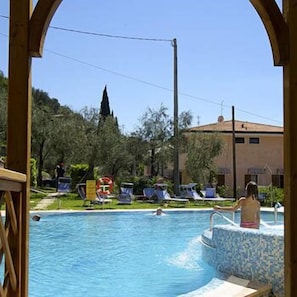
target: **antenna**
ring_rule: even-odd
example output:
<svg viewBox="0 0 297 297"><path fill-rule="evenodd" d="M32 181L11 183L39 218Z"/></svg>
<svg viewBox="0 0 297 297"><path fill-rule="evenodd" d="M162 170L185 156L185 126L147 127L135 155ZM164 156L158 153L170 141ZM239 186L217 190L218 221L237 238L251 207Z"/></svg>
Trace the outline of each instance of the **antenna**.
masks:
<svg viewBox="0 0 297 297"><path fill-rule="evenodd" d="M221 114L218 118L218 122L221 123L224 121L223 112L223 104L224 100L222 100L221 103Z"/></svg>

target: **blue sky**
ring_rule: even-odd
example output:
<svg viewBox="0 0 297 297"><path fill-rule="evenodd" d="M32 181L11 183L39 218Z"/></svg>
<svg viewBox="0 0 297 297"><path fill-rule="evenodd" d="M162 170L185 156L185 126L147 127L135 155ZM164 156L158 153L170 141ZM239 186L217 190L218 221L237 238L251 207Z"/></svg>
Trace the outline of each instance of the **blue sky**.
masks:
<svg viewBox="0 0 297 297"><path fill-rule="evenodd" d="M273 66L273 59L269 40L264 27L257 13L248 0L160 0L125 1L73 0L63 0L51 22L46 38L42 58L32 58L32 86L48 93L50 97L58 99L60 103L78 111L86 106L99 108L103 90L106 84L111 108L116 116L123 131L127 133L133 131L139 123L139 119L149 107L158 110L162 104L168 108L168 113L173 116L173 48L170 40L177 38L178 71L179 113L190 110L193 115L193 126L214 123L221 113L227 121L232 119L232 106L235 106L235 118L238 120L283 126L283 109L282 68ZM3 16L8 16L7 1L0 1L0 68L7 76L8 20ZM90 34L82 34L56 29L54 27L107 35L166 40L156 41L107 37Z"/></svg>

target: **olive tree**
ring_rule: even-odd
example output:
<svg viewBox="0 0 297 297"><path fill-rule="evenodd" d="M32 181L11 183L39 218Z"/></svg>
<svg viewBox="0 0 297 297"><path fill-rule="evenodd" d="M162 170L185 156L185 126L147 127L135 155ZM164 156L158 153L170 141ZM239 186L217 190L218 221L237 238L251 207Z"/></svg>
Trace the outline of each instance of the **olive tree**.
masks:
<svg viewBox="0 0 297 297"><path fill-rule="evenodd" d="M149 162L151 170L151 176L156 176L161 173L163 164L168 160L168 155L166 152L168 148L169 140L172 134L172 121L167 112L168 109L161 104L159 110L155 110L149 107L140 120L141 126L136 130L135 134L142 138L144 142L146 142L148 149Z"/></svg>
<svg viewBox="0 0 297 297"><path fill-rule="evenodd" d="M217 169L214 163L215 157L219 156L222 151L223 147L223 141L218 133L205 133L200 132L193 134L189 135L187 138L186 152L187 156L185 164L187 173L193 180L197 181L201 184L208 183L212 183L217 174Z"/></svg>

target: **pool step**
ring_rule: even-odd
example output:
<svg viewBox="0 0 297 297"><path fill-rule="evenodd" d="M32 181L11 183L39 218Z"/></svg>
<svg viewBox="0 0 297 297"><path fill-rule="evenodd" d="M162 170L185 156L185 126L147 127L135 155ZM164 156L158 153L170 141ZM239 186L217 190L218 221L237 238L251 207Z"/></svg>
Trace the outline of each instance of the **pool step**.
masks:
<svg viewBox="0 0 297 297"><path fill-rule="evenodd" d="M242 279L234 276L231 276L226 279L213 278L209 283L202 287L196 290L179 296L180 297L212 297L216 296L233 297L267 297L272 296L272 286L268 284L259 283L259 282Z"/></svg>

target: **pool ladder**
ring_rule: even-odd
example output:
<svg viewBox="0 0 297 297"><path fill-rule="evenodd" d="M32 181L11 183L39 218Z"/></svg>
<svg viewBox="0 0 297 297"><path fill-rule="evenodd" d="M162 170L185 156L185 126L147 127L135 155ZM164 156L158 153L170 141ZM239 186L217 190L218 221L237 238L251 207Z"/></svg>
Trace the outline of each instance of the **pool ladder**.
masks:
<svg viewBox="0 0 297 297"><path fill-rule="evenodd" d="M217 211L215 211L211 213L210 218L210 229L208 230L212 231L213 227L213 219L215 215L219 216L225 220L233 225L238 227L239 225L234 222L235 220L235 212L232 212L232 219L230 219L225 216L221 213ZM279 204L274 207L274 223L277 223L278 221L278 208L280 208ZM261 219L260 222L260 224L266 227L271 227L270 225L265 222Z"/></svg>
<svg viewBox="0 0 297 297"><path fill-rule="evenodd" d="M232 220L228 218L219 212L215 211L211 213L210 218L210 231L212 231L213 227L213 220L215 219L213 219L215 215L219 216L225 220L229 223L231 223L233 225L238 227L238 223L237 225L234 221L235 215L234 211L232 214Z"/></svg>
<svg viewBox="0 0 297 297"><path fill-rule="evenodd" d="M283 207L282 206L279 202L277 202L274 207L274 222L277 223L278 221L278 212L279 208Z"/></svg>

